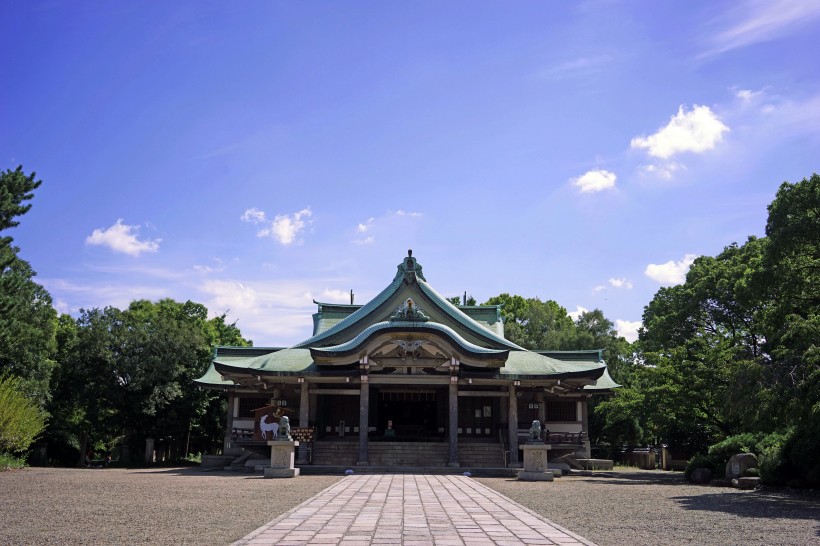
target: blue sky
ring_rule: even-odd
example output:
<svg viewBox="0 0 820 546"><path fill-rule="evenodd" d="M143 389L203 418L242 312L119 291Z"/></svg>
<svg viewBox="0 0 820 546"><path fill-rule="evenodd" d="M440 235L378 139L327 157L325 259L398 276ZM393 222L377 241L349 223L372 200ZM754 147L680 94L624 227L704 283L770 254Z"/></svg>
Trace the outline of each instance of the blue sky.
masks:
<svg viewBox="0 0 820 546"><path fill-rule="evenodd" d="M110 305L125 307L134 298L194 300L230 317L256 345L289 345L309 336L314 300L344 302L352 288L361 304L388 284L407 249L412 247L430 283L444 295L472 294L479 302L503 292L556 300L570 311L599 308L632 340L645 306L660 286L679 283L696 255L714 255L733 242L763 234L767 207L781 181L797 181L816 172L820 135L820 65L817 60L820 2L812 0L733 1L729 2L247 2L4 2L0 10L0 167L34 170L44 182L21 226L10 232L63 313Z"/></svg>

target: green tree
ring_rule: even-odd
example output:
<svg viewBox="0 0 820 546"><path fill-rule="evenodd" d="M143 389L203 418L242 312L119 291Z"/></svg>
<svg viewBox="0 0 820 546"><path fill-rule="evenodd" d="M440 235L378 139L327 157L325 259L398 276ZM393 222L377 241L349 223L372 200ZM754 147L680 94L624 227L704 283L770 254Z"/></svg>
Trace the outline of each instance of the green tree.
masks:
<svg viewBox="0 0 820 546"><path fill-rule="evenodd" d="M24 394L21 389L21 379L7 376L0 378L0 453L19 454L24 453L40 434L44 428L46 416L39 406Z"/></svg>
<svg viewBox="0 0 820 546"><path fill-rule="evenodd" d="M505 327L505 337L514 343L528 349L538 349L561 350L576 348L571 346L575 333L575 325L565 309L553 300L542 301L538 297L525 299L520 296L503 293L490 299L483 305L502 305L501 312Z"/></svg>
<svg viewBox="0 0 820 546"><path fill-rule="evenodd" d="M451 304L458 306L466 305L468 306L472 306L476 305L476 299L471 295L466 297L466 304L461 297L457 296L446 298Z"/></svg>
<svg viewBox="0 0 820 546"><path fill-rule="evenodd" d="M192 382L208 368L214 346L223 344L248 345L236 325L227 323L224 315L209 319L204 305L189 301L184 303L164 299L157 302L136 300L124 311L114 308L83 310L76 322L65 316L61 317L58 335L60 365L55 376L55 394L52 409L55 419L49 436L70 451L61 458L82 457L89 437L98 446L109 447L121 442L139 451L143 438L152 437L170 441L173 455L183 455L188 450L191 434L213 436L224 415L223 403L215 393L196 388Z"/></svg>
<svg viewBox="0 0 820 546"><path fill-rule="evenodd" d="M36 274L28 263L19 257L19 248L12 245L13 240L5 231L20 224L18 218L30 210L34 190L42 184L33 174L26 176L21 167L13 171L8 169L0 174L0 372L21 378L19 388L43 405L49 398L49 381L54 362L52 358L55 347L54 335L56 314L52 307L50 295L42 286L32 280Z"/></svg>

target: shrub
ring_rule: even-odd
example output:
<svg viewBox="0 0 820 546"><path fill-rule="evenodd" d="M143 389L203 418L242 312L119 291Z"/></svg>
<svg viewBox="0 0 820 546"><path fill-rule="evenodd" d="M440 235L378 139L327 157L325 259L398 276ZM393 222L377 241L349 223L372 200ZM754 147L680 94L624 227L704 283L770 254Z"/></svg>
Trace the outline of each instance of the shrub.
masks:
<svg viewBox="0 0 820 546"><path fill-rule="evenodd" d="M0 381L0 452L15 454L25 452L45 427L45 414L36 403L26 397L19 388L20 380L14 377L2 377Z"/></svg>
<svg viewBox="0 0 820 546"><path fill-rule="evenodd" d="M25 461L21 458L6 454L0 453L0 471L22 468L26 466Z"/></svg>
<svg viewBox="0 0 820 546"><path fill-rule="evenodd" d="M731 436L720 442L709 447L708 452L708 456L715 466L717 468L723 467L721 474L725 471L725 467L731 456L741 453L753 453L758 454L756 446L762 439L762 434L745 433Z"/></svg>
<svg viewBox="0 0 820 546"><path fill-rule="evenodd" d="M697 454L690 459L686 467L684 474L686 480L690 480L691 472L697 468L707 468L711 470L714 475L718 475L716 467L712 459L706 455L702 454ZM722 470L719 474L722 475Z"/></svg>
<svg viewBox="0 0 820 546"><path fill-rule="evenodd" d="M783 456L783 447L784 439L782 436L779 442L772 442L766 447L762 451L759 456L759 466L760 476L763 482L769 485L783 485L788 478L789 472L788 466Z"/></svg>
<svg viewBox="0 0 820 546"><path fill-rule="evenodd" d="M760 476L760 472L758 468L757 468L751 467L753 468L748 468L743 471L742 476L745 477L758 477Z"/></svg>
<svg viewBox="0 0 820 546"><path fill-rule="evenodd" d="M793 433L784 443L782 456L786 459L789 469L793 471L792 478L803 479L811 487L820 487L820 418L796 427Z"/></svg>

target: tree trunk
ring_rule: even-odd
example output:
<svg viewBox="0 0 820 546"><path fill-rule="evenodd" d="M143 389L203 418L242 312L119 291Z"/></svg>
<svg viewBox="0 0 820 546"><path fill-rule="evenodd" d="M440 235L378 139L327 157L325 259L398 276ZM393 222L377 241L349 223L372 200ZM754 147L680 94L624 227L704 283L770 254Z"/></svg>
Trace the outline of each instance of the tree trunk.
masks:
<svg viewBox="0 0 820 546"><path fill-rule="evenodd" d="M191 421L189 418L189 423L187 432L185 448L184 456L186 459L189 455L191 432L192 425L191 427Z"/></svg>
<svg viewBox="0 0 820 546"><path fill-rule="evenodd" d="M84 429L82 433L82 438L80 444L80 451L79 458L77 464L78 467L81 467L85 465L85 457L88 447L89 433Z"/></svg>

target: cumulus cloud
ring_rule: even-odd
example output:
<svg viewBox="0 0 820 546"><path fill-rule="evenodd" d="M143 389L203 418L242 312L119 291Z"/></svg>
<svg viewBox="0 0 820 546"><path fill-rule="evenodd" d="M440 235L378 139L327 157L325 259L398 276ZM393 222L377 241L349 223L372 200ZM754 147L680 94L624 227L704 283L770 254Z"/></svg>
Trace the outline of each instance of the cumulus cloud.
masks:
<svg viewBox="0 0 820 546"><path fill-rule="evenodd" d="M708 106L694 105L692 110L687 112L682 104L676 115L672 116L669 123L648 137L636 137L631 140L631 148L646 149L651 156L666 159L676 154L684 152L702 153L712 149L723 139L723 134L730 130L711 110Z"/></svg>
<svg viewBox="0 0 820 546"><path fill-rule="evenodd" d="M257 237L270 237L274 239L282 245L290 245L298 241L298 236L305 228L312 214L309 206L292 214L279 214L275 216L273 220L268 220L264 211L262 211L254 207L246 210L241 216L241 220L250 223L263 226L257 233Z"/></svg>
<svg viewBox="0 0 820 546"><path fill-rule="evenodd" d="M575 311L571 311L567 314L571 317L573 321L577 321L580 316L584 313L588 312L588 309L585 308L579 305L577 305Z"/></svg>
<svg viewBox="0 0 820 546"><path fill-rule="evenodd" d="M618 319L615 322L615 327L619 335L625 338L630 342L635 342L638 338L638 331L642 324L641 321L629 321Z"/></svg>
<svg viewBox="0 0 820 546"><path fill-rule="evenodd" d="M303 282L275 281L254 282L231 279L214 280L203 281L197 288L203 293L203 301L212 314L227 313L230 319L239 321L244 336L252 338L261 338L296 341L310 331L311 314L315 309L311 292Z"/></svg>
<svg viewBox="0 0 820 546"><path fill-rule="evenodd" d="M650 264L645 268L645 275L665 286L675 285L683 283L687 272L697 257L695 254L687 254L679 261L671 260L662 264Z"/></svg>
<svg viewBox="0 0 820 546"><path fill-rule="evenodd" d="M158 251L161 239L147 240L138 240L139 225L129 225L123 224L123 219L118 219L113 225L106 229L95 229L90 236L86 237L85 244L92 245L106 246L115 251L127 254L136 257L143 253L152 253Z"/></svg>
<svg viewBox="0 0 820 546"><path fill-rule="evenodd" d="M615 288L624 288L628 290L632 289L633 285L631 281L625 278L610 278L608 281L611 286Z"/></svg>
<svg viewBox="0 0 820 546"><path fill-rule="evenodd" d="M594 294L596 294L605 290L607 290L607 286L605 285L595 285L597 286L593 287L592 292Z"/></svg>
<svg viewBox="0 0 820 546"><path fill-rule="evenodd" d="M582 193L586 193L597 192L614 187L617 179L615 173L604 170L591 170L572 180L573 185L577 186Z"/></svg>

